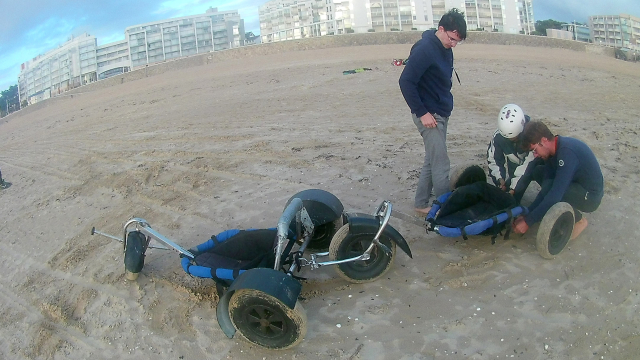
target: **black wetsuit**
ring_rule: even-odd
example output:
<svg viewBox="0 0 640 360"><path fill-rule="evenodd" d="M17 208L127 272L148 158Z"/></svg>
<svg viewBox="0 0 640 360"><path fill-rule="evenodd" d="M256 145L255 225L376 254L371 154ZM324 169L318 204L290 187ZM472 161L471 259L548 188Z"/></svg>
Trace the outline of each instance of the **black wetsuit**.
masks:
<svg viewBox="0 0 640 360"><path fill-rule="evenodd" d="M555 204L561 201L569 203L573 207L576 222L582 219L580 211L589 212L595 211L600 204L604 193L604 181L600 166L592 150L582 141L568 137L556 136L556 150L555 155L550 157L545 161L543 178L540 191L533 203L529 207L529 214L525 216L525 221L529 226L542 220L547 211Z"/></svg>

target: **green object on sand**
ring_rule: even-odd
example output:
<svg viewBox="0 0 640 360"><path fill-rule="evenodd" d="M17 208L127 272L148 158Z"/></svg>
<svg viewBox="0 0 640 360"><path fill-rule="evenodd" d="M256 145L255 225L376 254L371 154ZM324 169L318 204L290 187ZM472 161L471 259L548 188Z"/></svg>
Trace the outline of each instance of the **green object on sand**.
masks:
<svg viewBox="0 0 640 360"><path fill-rule="evenodd" d="M343 71L343 75L353 74L362 72L366 71L370 71L373 69L369 68L358 68L356 69Z"/></svg>

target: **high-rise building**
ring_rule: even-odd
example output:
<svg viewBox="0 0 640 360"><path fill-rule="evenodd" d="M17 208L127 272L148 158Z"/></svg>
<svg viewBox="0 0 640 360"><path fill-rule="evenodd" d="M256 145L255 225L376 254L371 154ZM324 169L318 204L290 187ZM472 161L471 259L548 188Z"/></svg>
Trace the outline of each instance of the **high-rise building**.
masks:
<svg viewBox="0 0 640 360"><path fill-rule="evenodd" d="M118 75L130 71L131 64L129 54L129 43L125 40L118 41L98 46L96 52L97 68L98 80L102 80L112 76Z"/></svg>
<svg viewBox="0 0 640 360"><path fill-rule="evenodd" d="M589 17L589 27L591 31L591 38L594 44L598 44L620 48L627 48L635 50L640 50L640 18L626 14L618 15L597 15Z"/></svg>
<svg viewBox="0 0 640 360"><path fill-rule="evenodd" d="M18 80L18 85L20 101L27 100L29 104L37 102L68 90L148 65L176 58L207 52L235 48L245 45L245 36L244 21L236 10L219 12L216 8L209 8L204 14L163 20L129 27L125 29L125 39L98 46L96 37L86 34L70 39L59 47L22 64Z"/></svg>
<svg viewBox="0 0 640 360"><path fill-rule="evenodd" d="M20 101L27 100L32 103L45 99L68 90L97 80L97 71L96 56L97 42L95 37L85 33L80 36L71 38L56 49L51 50L28 61L21 64L21 71L18 78Z"/></svg>
<svg viewBox="0 0 640 360"><path fill-rule="evenodd" d="M216 8L209 8L205 14L163 20L129 27L125 28L125 37L128 42L132 70L147 65L172 59L217 50L221 50L239 47L244 45L244 21L236 10L219 12Z"/></svg>
<svg viewBox="0 0 640 360"><path fill-rule="evenodd" d="M309 0L305 1L291 0L273 0L267 2L259 7L260 34L262 42L273 42L344 33L350 24L348 0L345 7L341 1L335 3L331 0Z"/></svg>
<svg viewBox="0 0 640 360"><path fill-rule="evenodd" d="M268 42L298 39L306 37L350 33L421 30L436 28L442 16L453 7L465 12L468 30L497 31L501 32L529 34L535 30L535 23L533 15L533 0L305 0L271 0L259 7L262 42Z"/></svg>
<svg viewBox="0 0 640 360"><path fill-rule="evenodd" d="M535 23L533 15L533 0L465 0L465 13L467 20L467 25L470 30L492 31L508 33L516 33L529 34L535 30Z"/></svg>

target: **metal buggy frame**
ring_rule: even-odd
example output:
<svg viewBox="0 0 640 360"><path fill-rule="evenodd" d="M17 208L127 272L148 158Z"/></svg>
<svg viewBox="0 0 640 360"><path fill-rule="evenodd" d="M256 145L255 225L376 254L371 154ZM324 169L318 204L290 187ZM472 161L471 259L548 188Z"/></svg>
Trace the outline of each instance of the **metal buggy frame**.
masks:
<svg viewBox="0 0 640 360"><path fill-rule="evenodd" d="M273 268L254 268L242 270L220 297L216 310L218 322L225 335L232 339L238 331L250 342L266 348L277 349L291 348L301 342L306 333L306 312L298 300L303 285L294 274L307 266L312 270L327 266L334 266L341 277L351 282L358 283L374 281L386 273L390 268L397 253L396 246L400 247L408 256L412 255L406 240L388 223L393 209L390 201L382 201L372 215L358 212L345 212L341 202L331 193L316 188L299 192L290 198L277 224L277 234L274 247L275 261ZM125 255L125 271L128 279L135 279L143 269L146 248L172 249L190 262L197 263L199 256L156 231L143 218L132 218L124 224L122 239L93 229L90 234L99 234L122 242ZM306 254L307 249L326 248L327 244L330 250ZM150 245L152 239L165 246Z"/></svg>

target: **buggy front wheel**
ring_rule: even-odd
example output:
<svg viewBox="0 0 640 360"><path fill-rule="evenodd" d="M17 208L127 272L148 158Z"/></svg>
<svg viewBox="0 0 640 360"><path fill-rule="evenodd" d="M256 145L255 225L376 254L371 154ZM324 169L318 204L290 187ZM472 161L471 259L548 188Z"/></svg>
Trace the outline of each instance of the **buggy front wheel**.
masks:
<svg viewBox="0 0 640 360"><path fill-rule="evenodd" d="M394 260L396 252L396 243L386 238L381 238L380 242L384 245L391 251L390 255L386 254L379 246L374 246L371 252L369 260L360 260L342 263L337 265L336 269L339 276L353 283L362 283L374 281L386 273L390 268ZM372 242L375 234L350 234L350 225L347 223L338 230L332 239L329 250L329 255L332 260L342 260L357 257L363 254Z"/></svg>
<svg viewBox="0 0 640 360"><path fill-rule="evenodd" d="M539 253L543 258L552 259L562 251L570 239L574 225L574 214L572 206L565 202L559 202L552 206L547 212L543 218L538 230L536 240L536 247Z"/></svg>
<svg viewBox="0 0 640 360"><path fill-rule="evenodd" d="M145 254L148 241L144 234L138 231L133 231L128 233L125 246L125 254L124 258L125 270L125 275L128 280L136 280L144 265Z"/></svg>
<svg viewBox="0 0 640 360"><path fill-rule="evenodd" d="M235 328L250 342L268 349L288 349L300 343L306 334L307 328L307 318L303 306L297 301L293 310L276 298L259 290L247 289L240 289L233 294L229 301L229 314Z"/></svg>

